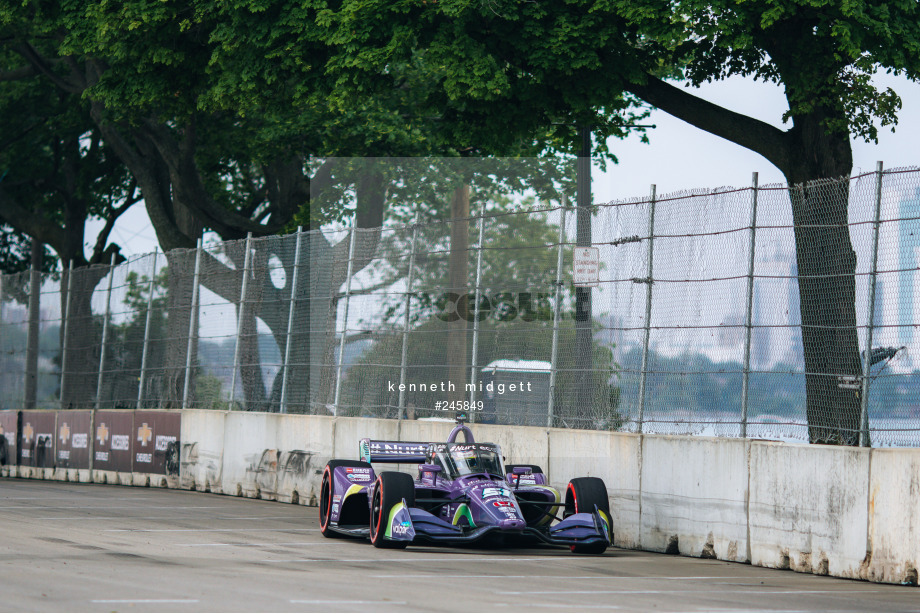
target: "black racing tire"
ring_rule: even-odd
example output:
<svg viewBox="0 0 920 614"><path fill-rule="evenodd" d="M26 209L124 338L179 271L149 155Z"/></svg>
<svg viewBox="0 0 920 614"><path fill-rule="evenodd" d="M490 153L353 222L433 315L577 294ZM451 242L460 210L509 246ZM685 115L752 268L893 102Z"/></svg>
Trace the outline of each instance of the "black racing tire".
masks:
<svg viewBox="0 0 920 614"><path fill-rule="evenodd" d="M610 519L609 501L605 484L602 479L595 477L582 477L572 479L567 486L565 495L563 517L578 513L593 513L596 508L602 512ZM572 552L586 554L602 554L607 548L607 543L596 543L569 546Z"/></svg>
<svg viewBox="0 0 920 614"><path fill-rule="evenodd" d="M321 533L324 537L331 538L336 538L342 536L330 527L331 510L334 493L332 492L333 486L332 473L335 468L342 466L371 468L370 464L362 461L350 460L341 460L333 459L328 462L324 469L321 486L319 510L320 524Z"/></svg>
<svg viewBox="0 0 920 614"><path fill-rule="evenodd" d="M541 467L537 465L519 464L505 464L505 473L508 474L513 473L513 469L516 467L527 467L531 469L533 474L542 474L544 473Z"/></svg>
<svg viewBox="0 0 920 614"><path fill-rule="evenodd" d="M379 474L375 484L370 516L370 538L373 545L378 548L404 549L408 546L408 541L390 541L384 537L385 523L389 516L390 510L404 499L409 507L415 507L415 492L414 481L410 475L399 472L387 471Z"/></svg>

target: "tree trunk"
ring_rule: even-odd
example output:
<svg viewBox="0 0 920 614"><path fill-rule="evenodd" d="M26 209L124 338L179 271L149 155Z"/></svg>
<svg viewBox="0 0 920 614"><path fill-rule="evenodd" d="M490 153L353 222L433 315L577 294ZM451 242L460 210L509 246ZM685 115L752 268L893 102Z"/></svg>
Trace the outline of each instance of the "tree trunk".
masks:
<svg viewBox="0 0 920 614"><path fill-rule="evenodd" d="M165 253L169 267L168 276L168 290L165 364L161 374L161 408L166 409L174 409L182 407L189 338L189 331L194 285L194 264L195 254L194 250L175 250Z"/></svg>
<svg viewBox="0 0 920 614"><path fill-rule="evenodd" d="M465 309L462 305L469 290L468 270L470 185L465 184L455 189L451 207L451 218L448 291L460 297L455 303L458 314ZM446 355L448 366L448 392L446 401L462 401L466 398L465 387L468 375L467 346L467 334L468 320L463 317L456 317L448 322L447 349ZM466 305L467 310L471 307Z"/></svg>
<svg viewBox="0 0 920 614"><path fill-rule="evenodd" d="M789 182L795 232L807 397L806 406L810 443L858 445L860 403L858 390L840 385L847 380L857 382L862 375L855 308L855 283L856 255L853 249L848 223L849 174L852 168L852 156L848 136L844 133L827 134L822 121L826 118L817 114L795 118L795 126L790 132L793 142L790 152L791 164L783 170Z"/></svg>
<svg viewBox="0 0 920 614"><path fill-rule="evenodd" d="M28 308L29 317L27 343L24 404L24 408L31 409L36 407L37 395L40 322L41 270L41 264L44 247L43 243L33 238L31 242L31 255L30 286Z"/></svg>
<svg viewBox="0 0 920 614"><path fill-rule="evenodd" d="M84 409L93 407L96 392L102 324L101 319L94 318L92 311L92 297L96 287L108 272L109 266L95 265L74 269L71 290L69 323L62 327L61 335L66 330L66 355L64 360L66 372L63 377L63 388L61 392L61 407L65 409ZM69 271L65 269L61 284L61 310L65 314Z"/></svg>

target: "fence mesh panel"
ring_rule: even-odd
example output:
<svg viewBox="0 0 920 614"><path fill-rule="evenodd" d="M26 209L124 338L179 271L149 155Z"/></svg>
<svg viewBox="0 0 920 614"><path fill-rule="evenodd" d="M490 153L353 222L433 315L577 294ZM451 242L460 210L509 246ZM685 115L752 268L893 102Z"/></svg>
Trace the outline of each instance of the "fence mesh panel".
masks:
<svg viewBox="0 0 920 614"><path fill-rule="evenodd" d="M95 266L45 275L38 288L37 352L29 353L31 273L2 276L0 290L0 407L205 408L444 421L470 406L473 420L489 423L809 441L857 442L864 408L873 446L920 446L920 292L920 170L898 169L791 189L780 185L684 192L596 204L591 208L592 246L597 249L600 276L592 291L577 291L572 282L578 212L557 200L544 200L518 186L472 190L467 214L452 220L452 191L420 190L392 198L393 219L380 228L331 227L315 231L218 243L201 248L138 256L116 266ZM580 328L578 296L591 296L591 320ZM31 377L37 386L33 401L26 386Z"/></svg>

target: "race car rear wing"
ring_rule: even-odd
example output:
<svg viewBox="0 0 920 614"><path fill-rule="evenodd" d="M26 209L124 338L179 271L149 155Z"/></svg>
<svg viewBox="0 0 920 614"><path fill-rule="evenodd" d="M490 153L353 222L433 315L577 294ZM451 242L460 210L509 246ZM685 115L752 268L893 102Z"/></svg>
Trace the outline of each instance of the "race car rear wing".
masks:
<svg viewBox="0 0 920 614"><path fill-rule="evenodd" d="M374 440L364 438L359 441L360 460L365 462L392 463L424 463L427 459L427 452L430 444L426 442L405 442Z"/></svg>

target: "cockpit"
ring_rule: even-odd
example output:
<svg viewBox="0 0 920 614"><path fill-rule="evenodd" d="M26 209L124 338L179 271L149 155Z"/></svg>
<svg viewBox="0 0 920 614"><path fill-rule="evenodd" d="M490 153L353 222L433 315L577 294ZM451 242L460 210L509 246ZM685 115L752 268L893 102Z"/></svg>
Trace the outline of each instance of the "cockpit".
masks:
<svg viewBox="0 0 920 614"><path fill-rule="evenodd" d="M502 460L500 449L495 444L461 443L437 443L430 445L428 453L428 462L442 467L443 477L452 480L465 475L480 474L503 477Z"/></svg>

